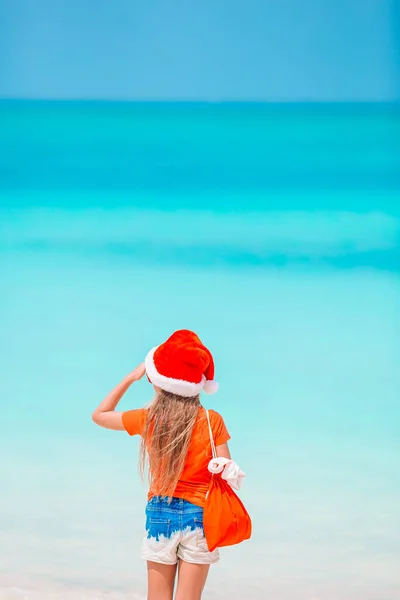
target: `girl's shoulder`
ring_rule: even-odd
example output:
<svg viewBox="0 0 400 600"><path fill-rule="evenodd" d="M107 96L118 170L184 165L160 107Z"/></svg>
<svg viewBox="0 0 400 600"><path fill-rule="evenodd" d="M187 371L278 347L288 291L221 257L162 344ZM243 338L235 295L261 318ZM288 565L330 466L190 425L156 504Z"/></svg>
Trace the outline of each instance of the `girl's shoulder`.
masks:
<svg viewBox="0 0 400 600"><path fill-rule="evenodd" d="M215 444L218 445L225 443L230 439L230 435L225 424L225 421L220 413L212 409L208 409L209 416Z"/></svg>
<svg viewBox="0 0 400 600"><path fill-rule="evenodd" d="M224 420L221 414L217 411L213 409L208 409L208 411L211 423L212 422L217 422L222 421Z"/></svg>
<svg viewBox="0 0 400 600"><path fill-rule="evenodd" d="M125 429L129 435L141 435L145 427L146 421L146 415L147 409L143 408L138 408L140 409L129 410L122 413L122 422Z"/></svg>

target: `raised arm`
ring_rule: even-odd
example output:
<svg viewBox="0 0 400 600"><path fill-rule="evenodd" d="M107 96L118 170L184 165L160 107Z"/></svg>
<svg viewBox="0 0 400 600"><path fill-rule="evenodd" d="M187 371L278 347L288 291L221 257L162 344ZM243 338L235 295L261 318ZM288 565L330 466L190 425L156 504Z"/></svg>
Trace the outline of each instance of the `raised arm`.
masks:
<svg viewBox="0 0 400 600"><path fill-rule="evenodd" d="M108 394L92 414L93 421L98 425L105 428L115 430L125 430L122 421L122 412L115 411L116 406L131 385L142 378L145 373L145 368L143 362L130 373Z"/></svg>

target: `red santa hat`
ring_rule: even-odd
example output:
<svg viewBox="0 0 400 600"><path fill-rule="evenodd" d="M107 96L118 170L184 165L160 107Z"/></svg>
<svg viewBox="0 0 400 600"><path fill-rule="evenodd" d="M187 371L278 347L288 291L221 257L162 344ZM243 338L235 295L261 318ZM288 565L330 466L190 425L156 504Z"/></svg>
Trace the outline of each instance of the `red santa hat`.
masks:
<svg viewBox="0 0 400 600"><path fill-rule="evenodd" d="M218 384L214 379L214 362L211 353L202 343L199 338L194 332L187 330L178 330L168 340L159 346L152 349L145 358L145 366L147 375L153 385L171 393L186 397L195 397L202 391L211 394L217 392Z"/></svg>

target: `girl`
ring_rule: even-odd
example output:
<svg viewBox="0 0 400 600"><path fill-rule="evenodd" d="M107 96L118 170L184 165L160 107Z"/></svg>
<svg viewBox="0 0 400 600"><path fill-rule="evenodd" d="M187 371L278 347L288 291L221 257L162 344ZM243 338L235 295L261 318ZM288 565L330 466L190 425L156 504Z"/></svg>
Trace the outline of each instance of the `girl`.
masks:
<svg viewBox="0 0 400 600"><path fill-rule="evenodd" d="M219 560L218 550L209 552L203 530L203 509L211 475L207 467L212 455L207 415L200 403L200 392L214 393L219 386L214 380L214 365L211 353L201 342L196 334L186 329L174 333L166 342L150 351L144 362L128 375L109 394L93 413L93 419L96 424L109 429L124 430L131 436L137 434L141 436L141 469L143 474L147 457L149 462L150 486L146 511L146 535L142 544L142 557L147 560L148 584L148 600L172 600L177 575L177 584L175 600L200 600L210 566ZM115 411L116 406L131 384L142 378L145 372L155 391L155 399L148 409L140 409L123 412ZM222 418L217 412L209 411L210 424L218 456L231 459L227 443L230 437Z"/></svg>

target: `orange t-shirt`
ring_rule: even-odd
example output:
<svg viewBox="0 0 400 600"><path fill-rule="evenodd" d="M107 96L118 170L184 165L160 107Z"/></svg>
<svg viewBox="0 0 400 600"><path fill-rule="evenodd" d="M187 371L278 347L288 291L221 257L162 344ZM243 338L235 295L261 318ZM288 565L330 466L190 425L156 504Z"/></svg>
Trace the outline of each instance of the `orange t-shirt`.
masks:
<svg viewBox="0 0 400 600"><path fill-rule="evenodd" d="M183 471L172 496L184 499L199 506L204 507L206 495L211 477L207 467L212 457L212 453L208 425L205 411L202 407L194 426ZM124 412L122 416L123 425L129 435L141 435L145 426L147 409L138 409ZM222 417L216 412L210 409L209 414L214 440L216 446L226 443L230 437ZM148 495L149 501L155 494L151 487Z"/></svg>

